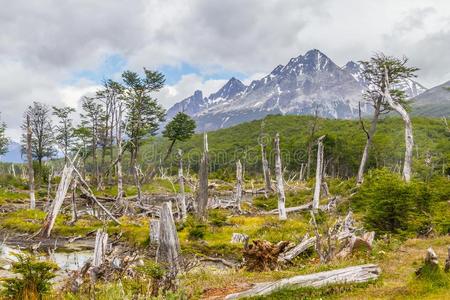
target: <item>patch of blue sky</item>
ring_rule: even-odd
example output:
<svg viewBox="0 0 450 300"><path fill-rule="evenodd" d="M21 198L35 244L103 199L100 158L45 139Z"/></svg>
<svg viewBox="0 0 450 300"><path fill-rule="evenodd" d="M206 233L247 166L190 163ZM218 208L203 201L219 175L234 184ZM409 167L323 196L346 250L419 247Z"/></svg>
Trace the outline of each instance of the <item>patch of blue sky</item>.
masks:
<svg viewBox="0 0 450 300"><path fill-rule="evenodd" d="M63 83L69 84L73 84L77 82L82 79L86 79L100 84L106 80L114 77L118 73L122 72L125 68L127 63L126 59L122 56L118 54L107 56L97 69L91 70L82 70L74 72L70 79L67 80Z"/></svg>
<svg viewBox="0 0 450 300"><path fill-rule="evenodd" d="M227 70L219 66L200 67L187 63L183 62L175 65L162 65L156 68L156 69L164 74L167 85L173 85L180 81L183 75L194 74L200 76L206 80L215 79L229 79L234 77L241 79L248 77L244 73ZM88 70L81 70L74 72L70 79L63 82L67 84L74 84L80 80L85 79L101 84L104 80L117 77L120 73L126 69L127 63L126 59L122 56L118 54L107 56L104 60L96 69ZM136 70L141 74L143 70Z"/></svg>

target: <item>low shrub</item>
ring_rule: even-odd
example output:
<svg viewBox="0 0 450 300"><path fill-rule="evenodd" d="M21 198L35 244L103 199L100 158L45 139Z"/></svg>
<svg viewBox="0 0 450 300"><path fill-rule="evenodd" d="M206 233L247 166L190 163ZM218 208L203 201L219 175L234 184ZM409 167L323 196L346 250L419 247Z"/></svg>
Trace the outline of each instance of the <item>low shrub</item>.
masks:
<svg viewBox="0 0 450 300"><path fill-rule="evenodd" d="M1 292L5 299L21 299L26 300L43 299L44 296L50 293L52 286L51 280L56 276L54 272L58 269L56 264L49 262L39 261L30 256L26 256L18 255L17 257L18 261L12 264L12 272L19 275L19 277L3 279L4 283L4 288Z"/></svg>

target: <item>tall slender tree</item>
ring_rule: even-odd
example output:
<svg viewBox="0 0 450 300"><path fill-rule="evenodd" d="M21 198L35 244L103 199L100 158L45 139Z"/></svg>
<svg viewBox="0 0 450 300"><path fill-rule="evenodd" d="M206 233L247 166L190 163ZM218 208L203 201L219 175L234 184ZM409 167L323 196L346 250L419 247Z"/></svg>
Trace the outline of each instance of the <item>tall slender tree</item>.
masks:
<svg viewBox="0 0 450 300"><path fill-rule="evenodd" d="M87 97L82 98L82 106L84 113L81 114L82 121L82 125L90 130L92 159L93 167L94 171L93 182L99 184L99 167L97 157L97 151L98 141L101 123L101 119L104 112L101 104L97 103L96 99Z"/></svg>
<svg viewBox="0 0 450 300"><path fill-rule="evenodd" d="M392 98L393 102L398 103L402 105L406 104L406 98L404 92L396 88L401 80L410 79L408 78L416 77L415 73L418 69L414 67L407 67L408 58L399 58L388 56L382 53L374 55L369 61L361 61L363 69L363 75L368 85L368 89L364 92L364 98L373 107L373 114L369 130L366 130L361 115L360 118L362 128L366 135L367 140L364 148L357 176L357 184L361 184L363 180L365 170L369 156L369 153L376 130L379 119L381 115L390 111L393 109L389 104L385 96L387 90ZM386 86L385 69L391 85Z"/></svg>
<svg viewBox="0 0 450 300"><path fill-rule="evenodd" d="M25 113L24 121L22 125L24 132L22 136L22 151L25 152L27 143L27 136L28 124L31 128L32 133L31 148L32 156L37 160L40 168L42 168L42 162L44 158L52 158L56 153L54 146L54 138L52 125L50 117L50 110L48 106L39 102L33 102L33 105L28 107Z"/></svg>
<svg viewBox="0 0 450 300"><path fill-rule="evenodd" d="M156 71L148 70L144 68L144 76L140 77L136 72L126 71L122 74L124 85L123 95L127 113L127 120L126 133L129 137L130 141L130 151L131 157L130 166L136 180L138 180L137 165L136 165L140 147L143 139L156 133L159 127L159 123L164 120L165 115L165 111L155 98L152 97L152 94L160 90L164 85L165 80L163 75Z"/></svg>
<svg viewBox="0 0 450 300"><path fill-rule="evenodd" d="M58 119L58 124L54 127L55 133L55 138L58 143L63 146L64 152L65 163L67 163L67 158L68 152L71 147L71 143L73 142L73 131L74 133L73 121L70 116L71 114L75 112L75 109L71 107L62 107L60 108L53 106L53 113Z"/></svg>

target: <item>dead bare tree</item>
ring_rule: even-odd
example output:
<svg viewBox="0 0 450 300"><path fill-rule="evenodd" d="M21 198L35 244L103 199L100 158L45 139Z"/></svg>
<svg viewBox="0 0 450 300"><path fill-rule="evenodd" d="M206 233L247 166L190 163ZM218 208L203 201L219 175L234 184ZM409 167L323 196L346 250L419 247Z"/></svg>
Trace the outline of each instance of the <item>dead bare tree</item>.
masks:
<svg viewBox="0 0 450 300"><path fill-rule="evenodd" d="M314 136L317 130L318 118L318 108L316 107L314 114L314 118L310 127L307 149L307 154L306 173L307 180L310 176L311 168L312 154L312 150L314 142Z"/></svg>
<svg viewBox="0 0 450 300"><path fill-rule="evenodd" d="M316 175L316 179L314 192L313 201L313 210L316 211L319 209L320 196L320 192L322 183L323 167L323 140L326 136L324 135L320 137L319 137L317 141L318 148L317 153Z"/></svg>
<svg viewBox="0 0 450 300"><path fill-rule="evenodd" d="M27 135L26 133L27 147L26 146L27 155L28 173L30 204L30 209L35 209L35 197L34 178L34 174L32 158L32 130L31 125L30 116L28 113L26 116L26 123Z"/></svg>
<svg viewBox="0 0 450 300"><path fill-rule="evenodd" d="M181 218L183 222L186 221L187 217L187 207L186 203L185 186L184 181L185 181L183 173L183 163L182 156L183 154L181 149L178 149L178 157L179 161L178 168L178 173L179 193L179 198L180 206Z"/></svg>
<svg viewBox="0 0 450 300"><path fill-rule="evenodd" d="M197 198L197 213L199 217L203 219L206 218L207 211L208 197L208 146L207 133L204 133L204 147L202 157L200 162L199 177L199 186Z"/></svg>
<svg viewBox="0 0 450 300"><path fill-rule="evenodd" d="M413 138L413 134L412 123L409 115L405 108L398 102L392 98L390 93L389 88L386 88L384 96L387 101L392 108L401 116L404 122L405 130L405 154L402 175L403 179L408 183L411 179L411 171L413 152L414 143ZM387 87L389 87L389 76L388 71L385 67L385 83Z"/></svg>
<svg viewBox="0 0 450 300"><path fill-rule="evenodd" d="M64 167L61 178L55 198L51 205L51 207L43 223L42 230L42 236L47 237L47 239L50 235L59 212L63 203L69 187L72 180L72 176L74 169L74 164L70 163L66 163ZM74 159L76 161L76 155Z"/></svg>
<svg viewBox="0 0 450 300"><path fill-rule="evenodd" d="M241 211L241 205L243 190L243 179L242 165L239 159L236 164L236 184L235 199L238 210Z"/></svg>
<svg viewBox="0 0 450 300"><path fill-rule="evenodd" d="M278 205L279 219L281 220L285 220L287 219L287 215L285 206L285 202L286 198L285 197L284 186L282 166L281 157L280 145L279 134L277 133L275 137L275 150L276 154L275 161L275 167L276 181L278 196Z"/></svg>

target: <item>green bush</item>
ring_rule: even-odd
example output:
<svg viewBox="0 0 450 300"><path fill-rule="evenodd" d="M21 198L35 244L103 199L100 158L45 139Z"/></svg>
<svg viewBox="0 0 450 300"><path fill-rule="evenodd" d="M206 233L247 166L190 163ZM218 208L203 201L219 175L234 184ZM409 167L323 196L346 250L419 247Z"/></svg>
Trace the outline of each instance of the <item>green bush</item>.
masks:
<svg viewBox="0 0 450 300"><path fill-rule="evenodd" d="M191 240L198 240L203 239L206 233L207 228L206 224L205 224L198 219L192 216L189 216L187 220L185 225L187 229L188 235L188 239Z"/></svg>
<svg viewBox="0 0 450 300"><path fill-rule="evenodd" d="M213 209L215 210L210 210L208 214L208 220L211 225L217 227L221 227L225 225L226 225L228 215L230 214L225 210Z"/></svg>
<svg viewBox="0 0 450 300"><path fill-rule="evenodd" d="M431 221L430 218L431 207L434 197L432 190L425 183L414 181L410 183L405 183L401 178L399 174L392 173L386 169L372 171L368 173L363 184L358 192L352 199L352 207L358 211L365 212L364 222L367 229L376 231L379 234L392 233L397 234L418 233L425 230Z"/></svg>
<svg viewBox="0 0 450 300"><path fill-rule="evenodd" d="M39 261L30 256L17 255L18 261L13 263L12 272L20 275L20 277L3 279L4 283L4 288L2 291L3 296L7 299L19 299L28 300L41 299L51 291L52 285L51 280L56 276L54 272L59 268L54 263Z"/></svg>

